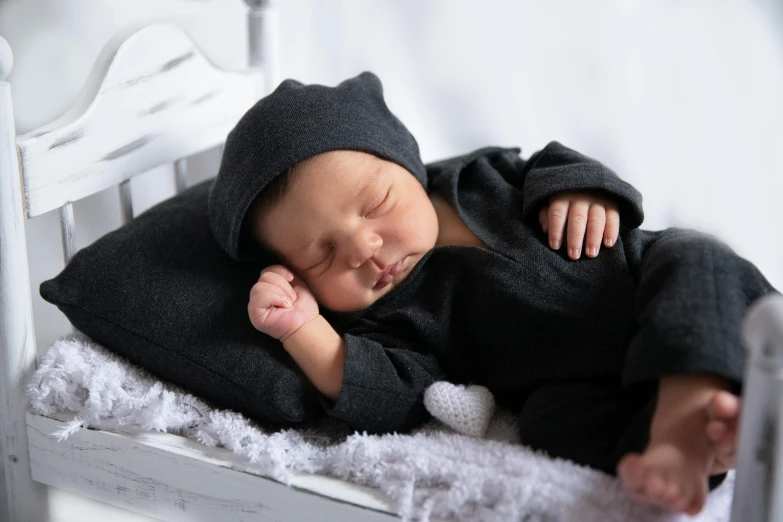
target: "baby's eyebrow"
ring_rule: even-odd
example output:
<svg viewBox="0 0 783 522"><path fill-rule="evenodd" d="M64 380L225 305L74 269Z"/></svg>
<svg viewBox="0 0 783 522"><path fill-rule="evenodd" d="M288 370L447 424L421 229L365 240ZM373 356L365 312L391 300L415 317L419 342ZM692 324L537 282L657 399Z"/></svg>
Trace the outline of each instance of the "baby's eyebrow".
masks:
<svg viewBox="0 0 783 522"><path fill-rule="evenodd" d="M382 173L382 168L380 165L376 170L369 175L366 182L362 184L361 188L357 195L357 199L361 200L372 187L375 182L379 179Z"/></svg>

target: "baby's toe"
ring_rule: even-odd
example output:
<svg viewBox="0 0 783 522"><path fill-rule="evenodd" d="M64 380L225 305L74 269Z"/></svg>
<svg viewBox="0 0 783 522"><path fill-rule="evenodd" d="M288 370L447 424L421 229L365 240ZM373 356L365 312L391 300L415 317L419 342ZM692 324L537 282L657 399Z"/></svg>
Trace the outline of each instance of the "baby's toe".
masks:
<svg viewBox="0 0 783 522"><path fill-rule="evenodd" d="M626 488L637 491L643 488L645 474L642 460L640 454L632 453L624 456L617 465L617 474L621 479Z"/></svg>
<svg viewBox="0 0 783 522"><path fill-rule="evenodd" d="M680 484L678 495L672 500L671 505L672 509L681 512L685 512L689 508L692 501L692 494L689 488L684 484Z"/></svg>
<svg viewBox="0 0 783 522"><path fill-rule="evenodd" d="M682 498L682 489L680 484L677 480L672 480L666 487L664 495L664 499L668 505L676 508L678 503Z"/></svg>
<svg viewBox="0 0 783 522"><path fill-rule="evenodd" d="M705 488L698 488L691 493L690 499L683 511L689 515L694 516L700 512L704 506L706 499L706 485Z"/></svg>
<svg viewBox="0 0 783 522"><path fill-rule="evenodd" d="M710 420L706 427L706 433L708 437L713 443L718 444L729 435L730 431L729 427L726 421L722 420Z"/></svg>
<svg viewBox="0 0 783 522"><path fill-rule="evenodd" d="M715 458L716 462L724 469L720 471L731 469L735 467L737 452L736 440L732 437L725 442L715 446Z"/></svg>
<svg viewBox="0 0 783 522"><path fill-rule="evenodd" d="M702 510L706 502L708 490L707 480L698 480L689 484L689 488L688 501L685 505L683 511L689 515L694 516Z"/></svg>
<svg viewBox="0 0 783 522"><path fill-rule="evenodd" d="M644 482L644 493L652 500L663 503L665 502L665 495L667 488L667 484L661 476L657 473L649 473Z"/></svg>
<svg viewBox="0 0 783 522"><path fill-rule="evenodd" d="M740 404L740 398L732 393L725 391L720 391L715 394L708 405L707 411L710 419L736 420L739 414Z"/></svg>

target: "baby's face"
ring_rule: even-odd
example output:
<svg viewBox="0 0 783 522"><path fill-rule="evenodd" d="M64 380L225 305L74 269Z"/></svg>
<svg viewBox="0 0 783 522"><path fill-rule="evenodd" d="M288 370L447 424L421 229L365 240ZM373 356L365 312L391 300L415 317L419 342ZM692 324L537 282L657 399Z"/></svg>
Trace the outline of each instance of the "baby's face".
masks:
<svg viewBox="0 0 783 522"><path fill-rule="evenodd" d="M400 165L363 152L340 150L317 155L297 165L292 182L280 203L264 216L256 216L255 233L266 241L307 284L320 304L334 311L356 311L367 307L402 282L422 257L434 247L438 234L438 222L434 208L424 188L416 178Z"/></svg>

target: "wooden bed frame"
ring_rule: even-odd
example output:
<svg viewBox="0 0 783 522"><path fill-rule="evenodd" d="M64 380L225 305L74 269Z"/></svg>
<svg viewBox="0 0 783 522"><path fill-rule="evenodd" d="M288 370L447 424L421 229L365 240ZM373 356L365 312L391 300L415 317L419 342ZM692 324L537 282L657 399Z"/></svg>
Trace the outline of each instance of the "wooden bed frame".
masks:
<svg viewBox="0 0 783 522"><path fill-rule="evenodd" d="M248 1L250 68L245 72L226 72L211 66L181 29L166 23L128 30L114 37L102 51L78 99L67 113L52 123L21 136L15 134L10 85L4 81L12 66L9 45L0 37L0 318L0 431L6 480L8 508L0 507L0 520L31 522L48 520L47 484L164 520L213 521L307 520L397 520L391 501L377 491L326 477L295 474L290 487L260 476L260 469L226 449L210 448L180 436L157 432L82 429L61 444L48 435L70 418L66 415L44 416L29 411L24 388L35 368L36 353L24 220L59 208L65 261L74 255L72 202L118 184L125 222L133 218L129 181L131 177L163 164L175 163L178 190L185 189L185 157L221 144L238 119L275 81L274 6L268 1Z"/></svg>
<svg viewBox="0 0 783 522"><path fill-rule="evenodd" d="M298 474L288 486L260 476L260 469L227 450L208 447L175 435L151 431L82 429L61 443L48 436L70 418L65 415L44 416L29 411L24 388L35 368L36 353L24 220L59 208L65 261L74 255L72 202L118 184L125 221L133 218L129 179L162 164L175 163L178 191L185 187L185 157L220 144L241 115L275 83L274 21L270 0L248 0L250 70L243 72L224 72L210 65L183 32L170 24L158 24L123 32L106 45L74 106L57 121L21 136L15 134L10 85L4 81L12 66L9 45L0 37L0 316L0 440L6 478L7 512L0 511L0 519L21 522L48 521L47 486L53 486L164 520L213 521L258 521L263 520L376 521L396 519L391 501L377 491L329 478ZM746 342L752 351L747 374L739 465L733 515L734 521L783 520L783 505L778 434L783 431L780 398L783 394L783 298L777 296L756 305L746 320Z"/></svg>

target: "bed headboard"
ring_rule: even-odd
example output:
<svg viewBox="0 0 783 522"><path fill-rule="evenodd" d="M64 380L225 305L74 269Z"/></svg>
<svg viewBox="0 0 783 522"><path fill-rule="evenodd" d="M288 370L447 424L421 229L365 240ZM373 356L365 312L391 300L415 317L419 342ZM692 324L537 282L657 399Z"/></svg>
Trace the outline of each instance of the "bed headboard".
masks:
<svg viewBox="0 0 783 522"><path fill-rule="evenodd" d="M21 136L17 140L22 176L22 183L26 217L34 217L119 183L157 166L175 161L220 144L237 121L260 95L260 71L226 72L211 65L182 30L171 24L158 24L121 32L105 46L74 105L60 118L48 125Z"/></svg>
<svg viewBox="0 0 783 522"><path fill-rule="evenodd" d="M11 70L12 58L8 43L0 36L0 436L11 520L41 520L46 497L45 487L31 479L25 421L27 406L24 387L35 368L35 344L24 220L59 208L65 261L74 254L72 202L119 184L124 220L133 219L129 179L162 164L176 163L178 175L178 190L184 188L184 158L222 143L238 119L276 81L273 45L265 49L274 36L272 0L248 0L249 70L228 72L211 65L184 32L170 23L128 28L106 44L75 103L64 115L47 125L16 137L10 86L5 80Z"/></svg>

